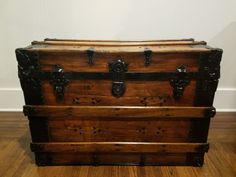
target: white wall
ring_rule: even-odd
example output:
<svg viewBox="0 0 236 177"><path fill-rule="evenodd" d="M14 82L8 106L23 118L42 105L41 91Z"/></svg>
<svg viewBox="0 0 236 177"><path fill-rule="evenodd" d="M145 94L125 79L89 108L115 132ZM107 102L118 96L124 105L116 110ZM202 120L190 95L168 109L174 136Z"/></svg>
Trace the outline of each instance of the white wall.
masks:
<svg viewBox="0 0 236 177"><path fill-rule="evenodd" d="M213 46L223 48L224 52L222 64L222 75L216 96L215 105L217 109L222 111L229 110L236 110L236 71L235 67L236 63L236 0L180 0L176 1L160 0L71 0L64 1L55 0L0 0L0 110L20 110L23 104L23 97L17 76L17 65L14 52L14 49L18 47L24 47L29 44L33 40L41 40L48 37L53 38L103 39L114 39L137 40L154 39L187 38L194 38L198 40L204 40Z"/></svg>

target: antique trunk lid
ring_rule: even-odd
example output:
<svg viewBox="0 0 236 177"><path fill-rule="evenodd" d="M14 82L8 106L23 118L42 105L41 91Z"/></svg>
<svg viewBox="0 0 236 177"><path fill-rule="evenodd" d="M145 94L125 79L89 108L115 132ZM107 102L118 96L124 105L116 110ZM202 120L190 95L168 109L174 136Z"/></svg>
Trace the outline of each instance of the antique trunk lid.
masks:
<svg viewBox="0 0 236 177"><path fill-rule="evenodd" d="M65 71L78 72L78 67L81 72L107 72L108 64L115 60L119 59L124 60L129 66L129 72L174 72L176 68L184 64L188 69L189 72L198 72L198 63L199 54L208 53L212 50L206 46L206 42L202 41L194 41L190 39L185 40L141 41L105 41L61 40L46 39L45 41L36 41L32 42L32 45L24 49L30 52L38 53L40 58L41 71L51 71L52 65L56 61L57 64L63 67Z"/></svg>
<svg viewBox="0 0 236 177"><path fill-rule="evenodd" d="M77 104L77 97L83 100L85 95L89 96L94 95L101 97L106 101L101 101L96 104L106 105L110 103L120 105L124 102L137 105L146 103L145 99L152 100L150 105L180 105L185 106L189 105L212 106L213 97L209 98L206 94L198 90L204 90L204 84L209 84L209 82L200 82L202 79L211 81L211 88L207 87L210 93L214 93L219 77L219 67L222 51L218 49L211 48L203 41L198 42L191 39L175 40L135 41L118 41L72 40L46 39L43 41L34 41L31 46L23 49L17 49L16 53L18 57L19 66L20 70L30 70L28 72L33 72L36 80L34 84L42 83L42 89L45 95L44 103L51 104L56 104L60 103L69 104ZM204 105L195 98L200 95L209 101ZM124 100L120 99L106 100L109 97L119 97L123 96ZM54 88L55 100L52 96L50 87ZM18 72L20 77L26 72ZM163 102L156 98L166 98ZM185 87L188 90L183 98ZM173 87L173 98L170 91ZM107 93L107 87L113 87L110 89ZM87 96L84 101L87 105ZM34 67L26 67L29 65L34 65ZM153 91L154 87L159 91ZM65 94L67 99L63 99Z"/></svg>

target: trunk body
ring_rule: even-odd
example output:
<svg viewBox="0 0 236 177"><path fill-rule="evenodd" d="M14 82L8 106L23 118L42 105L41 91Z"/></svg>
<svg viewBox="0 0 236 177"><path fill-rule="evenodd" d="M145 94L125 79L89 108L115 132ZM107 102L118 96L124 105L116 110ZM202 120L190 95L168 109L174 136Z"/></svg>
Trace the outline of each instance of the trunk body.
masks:
<svg viewBox="0 0 236 177"><path fill-rule="evenodd" d="M96 165L185 165L202 166L204 159L204 153L208 151L209 146L207 140L210 118L214 116L215 110L212 104L220 75L220 65L222 49L208 47L204 41L197 42L192 39L171 40L135 41L103 41L81 40L46 39L42 41L34 41L29 47L16 49L16 54L18 62L19 77L24 94L25 100L24 113L28 117L32 140L31 148L35 155L37 165L61 165L76 164L83 165L87 164Z"/></svg>

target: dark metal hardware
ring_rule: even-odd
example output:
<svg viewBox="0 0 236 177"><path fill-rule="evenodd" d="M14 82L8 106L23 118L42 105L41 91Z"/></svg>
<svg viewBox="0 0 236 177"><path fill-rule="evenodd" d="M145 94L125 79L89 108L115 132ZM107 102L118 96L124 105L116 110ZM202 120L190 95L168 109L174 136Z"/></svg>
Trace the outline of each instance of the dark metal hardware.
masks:
<svg viewBox="0 0 236 177"><path fill-rule="evenodd" d="M89 65L93 65L94 63L93 59L94 53L94 49L93 48L89 48L87 51L88 63Z"/></svg>
<svg viewBox="0 0 236 177"><path fill-rule="evenodd" d="M189 77L188 79L186 72L187 74L187 71L185 67L183 66L181 66L176 69L176 72L173 79L170 80L170 83L173 88L173 97L176 99L180 99L183 95L183 91L184 93L185 88L190 82Z"/></svg>
<svg viewBox="0 0 236 177"><path fill-rule="evenodd" d="M210 118L215 116L216 112L216 109L214 107L210 107L212 108L206 110L205 115L205 116Z"/></svg>
<svg viewBox="0 0 236 177"><path fill-rule="evenodd" d="M26 48L27 49L24 49L20 48L15 50L18 63L18 74L25 99L25 104L28 105L40 105L44 104L44 98L42 92L41 78L39 73L42 73L40 69L39 56L39 55L38 51L31 51ZM30 119L34 118L35 109L31 107L32 108L28 107L29 108L24 107L24 113L29 119L29 124L31 132L32 141L35 142L46 142L49 140L48 125L48 120L46 119L43 120L44 117L39 117L41 118L33 121ZM46 155L37 155L37 153L35 157L36 159L36 163L39 165L43 165L50 164L50 156L45 154ZM49 73L47 79L51 78L50 77L50 74Z"/></svg>
<svg viewBox="0 0 236 177"><path fill-rule="evenodd" d="M146 158L144 154L141 154L140 156L140 160L139 165L141 166L145 166Z"/></svg>
<svg viewBox="0 0 236 177"><path fill-rule="evenodd" d="M21 86L23 90L25 99L25 103L30 105L31 104L43 104L43 98L41 88L41 81L39 77L35 74L40 72L39 57L38 52L32 51L25 49L20 48L15 51L18 63L18 76L20 80Z"/></svg>
<svg viewBox="0 0 236 177"><path fill-rule="evenodd" d="M220 77L220 65L222 54L223 53L222 49L214 48L216 49L210 49L212 50L208 53L201 53L199 56L199 73L202 77L197 81L196 90L195 100L194 105L199 106L212 106L216 89L217 89L218 81Z"/></svg>
<svg viewBox="0 0 236 177"><path fill-rule="evenodd" d="M48 166L53 164L52 161L52 159L50 153L44 153L42 154L35 152L35 161L38 166Z"/></svg>
<svg viewBox="0 0 236 177"><path fill-rule="evenodd" d="M197 155L193 156L193 166L199 167L203 166L204 160L204 156L200 156Z"/></svg>
<svg viewBox="0 0 236 177"><path fill-rule="evenodd" d="M50 85L51 83L54 89L54 92L56 96L57 101L61 101L63 99L66 85L69 83L69 80L65 77L63 68L58 65L55 65L53 68L53 70L51 74L51 76Z"/></svg>
<svg viewBox="0 0 236 177"><path fill-rule="evenodd" d="M176 73L170 72L152 72L148 73L126 72L125 75L125 79L129 80L148 81L155 81L159 80L160 81L171 80L175 74ZM101 80L105 80L103 79L109 80L113 78L113 74L110 72L64 72L65 77L70 80L79 80L88 79ZM194 72L188 72L186 74L189 79L194 80L200 79L201 77L200 73ZM46 80L50 78L51 76L51 72L40 72L42 73L37 73L37 77L38 77L43 80Z"/></svg>
<svg viewBox="0 0 236 177"><path fill-rule="evenodd" d="M96 166L99 164L99 160L97 154L93 154L92 157L92 163L95 167Z"/></svg>
<svg viewBox="0 0 236 177"><path fill-rule="evenodd" d="M203 145L199 146L198 150L201 152L208 152L209 150L209 144L205 144L207 145Z"/></svg>
<svg viewBox="0 0 236 177"><path fill-rule="evenodd" d="M151 60L152 50L151 50L147 48L145 48L144 53L145 57L145 61L144 62L145 66L149 66L151 62Z"/></svg>
<svg viewBox="0 0 236 177"><path fill-rule="evenodd" d="M28 106L24 106L23 108L23 112L25 116L32 115L30 116L34 115L35 111L36 112L34 107Z"/></svg>
<svg viewBox="0 0 236 177"><path fill-rule="evenodd" d="M201 72L202 73L205 80L215 80L220 78L220 63L223 51L220 49L214 49L209 53L205 53L200 55L200 65L199 72Z"/></svg>
<svg viewBox="0 0 236 177"><path fill-rule="evenodd" d="M126 87L124 82L113 82L112 85L112 95L118 97L122 96L124 94L125 90Z"/></svg>
<svg viewBox="0 0 236 177"><path fill-rule="evenodd" d="M116 97L118 97L122 96L125 92L126 87L124 82L125 78L125 72L129 71L128 70L128 64L122 60L121 59L117 59L119 60L116 60L111 63L109 63L109 70L111 74L112 72L112 81L113 79L112 86L112 95Z"/></svg>

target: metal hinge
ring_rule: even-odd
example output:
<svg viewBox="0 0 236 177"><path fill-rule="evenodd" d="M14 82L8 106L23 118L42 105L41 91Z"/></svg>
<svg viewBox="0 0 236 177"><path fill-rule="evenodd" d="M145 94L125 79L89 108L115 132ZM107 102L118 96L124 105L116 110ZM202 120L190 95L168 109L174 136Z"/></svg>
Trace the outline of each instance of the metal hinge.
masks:
<svg viewBox="0 0 236 177"><path fill-rule="evenodd" d="M93 65L94 63L93 59L94 53L94 49L93 48L89 48L87 51L88 63L89 65Z"/></svg>
<svg viewBox="0 0 236 177"><path fill-rule="evenodd" d="M144 63L145 66L149 66L151 62L152 50L151 50L147 48L145 48L144 53L145 58Z"/></svg>

